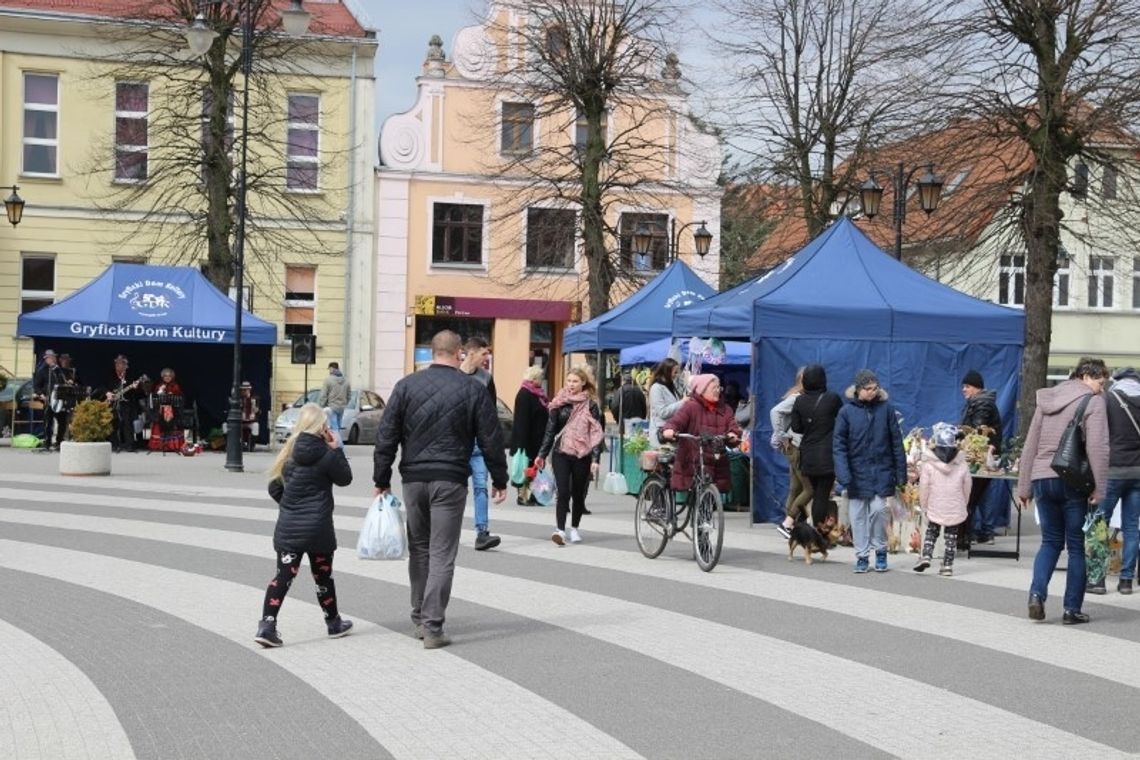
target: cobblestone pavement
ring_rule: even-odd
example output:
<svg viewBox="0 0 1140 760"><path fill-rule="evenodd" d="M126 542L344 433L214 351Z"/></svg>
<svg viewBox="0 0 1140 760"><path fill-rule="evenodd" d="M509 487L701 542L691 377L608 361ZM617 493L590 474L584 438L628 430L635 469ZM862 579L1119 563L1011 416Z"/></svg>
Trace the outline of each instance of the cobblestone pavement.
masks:
<svg viewBox="0 0 1140 760"><path fill-rule="evenodd" d="M632 537L632 499L591 490L582 544L558 548L551 543L552 509L493 505L492 530L504 538L498 550L475 552L468 522L446 625L454 646L427 652L410 635L406 564L357 560L354 540L371 497L371 449L352 447L355 483L337 493L336 523L341 546L334 567L342 613L357 622L352 637L328 641L308 582L296 583L280 614L285 648L262 651L252 640L264 588L274 569L270 539L276 512L263 487L272 452L246 455L246 473L224 472L222 456L116 455L110 478L65 478L56 474L58 455L0 450L0 758L426 758L787 758L1128 757L1140 747L1140 595L1089 597L1089 626L1061 627L1059 601L1063 577L1055 577L1045 624L1027 621L1025 603L1035 539L1026 536L1022 561L960 557L952 579L910 572L913 556L894 554L889 574L853 575L851 549L839 549L825 562L786 561L786 545L771 526L748 526L748 515L731 513L722 561L712 574L699 572L685 543L676 541L655 561L640 556Z"/></svg>

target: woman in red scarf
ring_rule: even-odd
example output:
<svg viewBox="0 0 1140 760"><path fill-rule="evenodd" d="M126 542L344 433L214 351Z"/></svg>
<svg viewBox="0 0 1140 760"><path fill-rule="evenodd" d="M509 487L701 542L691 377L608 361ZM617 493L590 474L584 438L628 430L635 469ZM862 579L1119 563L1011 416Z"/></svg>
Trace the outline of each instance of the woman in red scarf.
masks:
<svg viewBox="0 0 1140 760"><path fill-rule="evenodd" d="M549 418L549 401L541 383L543 376L543 368L532 365L525 370L521 386L515 397L511 437L509 448L512 455L519 451L525 451L529 466L533 464L541 446ZM517 504L522 505L531 505L538 504L529 495L529 485L525 484L518 488Z"/></svg>
<svg viewBox="0 0 1140 760"><path fill-rule="evenodd" d="M668 441L675 440L675 433L684 433L694 435L726 435L731 445L740 439L741 430L732 411L721 399L721 385L718 378L710 373L694 376L690 381L690 395L679 409L661 427L661 438ZM671 479L671 488L676 491L686 491L691 485L697 469L698 447L693 440L679 440ZM704 461L706 472L711 474L722 493L727 493L731 486L730 468L727 456L714 457L713 447L705 446L704 451Z"/></svg>
<svg viewBox="0 0 1140 760"><path fill-rule="evenodd" d="M170 404L161 404L157 410L157 417L152 424L148 446L149 450L180 452L185 444L183 431L180 425L179 409ZM159 395L175 396L182 399L183 391L175 379L175 373L170 367L161 370L160 383L152 389L152 394Z"/></svg>
<svg viewBox="0 0 1140 760"><path fill-rule="evenodd" d="M577 543L582 540L578 530L581 518L585 511L585 497L590 480L598 471L604 435L604 419L596 400L596 388L587 368L575 367L568 372L564 386L549 404L549 420L535 465L542 470L547 456L554 449L552 461L557 489L556 514L557 526L551 537L554 543L562 547L566 542ZM566 533L566 518L572 501L573 506L571 526L568 537Z"/></svg>

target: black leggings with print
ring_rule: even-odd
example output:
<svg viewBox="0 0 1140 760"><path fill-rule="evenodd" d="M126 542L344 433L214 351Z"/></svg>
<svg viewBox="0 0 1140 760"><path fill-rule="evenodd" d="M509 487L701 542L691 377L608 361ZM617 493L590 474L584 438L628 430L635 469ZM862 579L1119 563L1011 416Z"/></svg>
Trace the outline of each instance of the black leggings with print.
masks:
<svg viewBox="0 0 1140 760"><path fill-rule="evenodd" d="M263 607L262 621L276 622L281 605L298 571L303 555L308 554L318 600L326 620L334 620L338 615L334 581L332 575L333 552L306 552L278 549L277 554L277 574L268 584Z"/></svg>

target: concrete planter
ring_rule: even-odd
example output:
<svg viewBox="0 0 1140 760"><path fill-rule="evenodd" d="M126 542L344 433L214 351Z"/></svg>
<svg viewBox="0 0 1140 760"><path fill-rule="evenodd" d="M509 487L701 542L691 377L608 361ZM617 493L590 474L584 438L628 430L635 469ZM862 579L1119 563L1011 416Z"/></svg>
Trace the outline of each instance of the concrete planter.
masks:
<svg viewBox="0 0 1140 760"><path fill-rule="evenodd" d="M60 447L59 472L63 475L85 476L90 475L109 475L111 470L112 446L110 442L99 442L85 443L67 441L62 443Z"/></svg>

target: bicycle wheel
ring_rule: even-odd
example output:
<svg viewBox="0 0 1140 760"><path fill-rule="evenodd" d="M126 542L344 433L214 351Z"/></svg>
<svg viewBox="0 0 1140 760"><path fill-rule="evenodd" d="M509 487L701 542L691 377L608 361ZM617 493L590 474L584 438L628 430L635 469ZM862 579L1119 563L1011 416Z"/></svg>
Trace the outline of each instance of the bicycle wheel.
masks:
<svg viewBox="0 0 1140 760"><path fill-rule="evenodd" d="M652 559L660 555L668 540L667 526L669 493L667 484L660 476L650 475L643 483L638 495L635 511L635 537L639 548L645 557Z"/></svg>
<svg viewBox="0 0 1140 760"><path fill-rule="evenodd" d="M693 537L695 558L699 567L706 572L711 571L719 561L724 535L724 516L721 495L715 485L709 484L700 489L693 507Z"/></svg>

